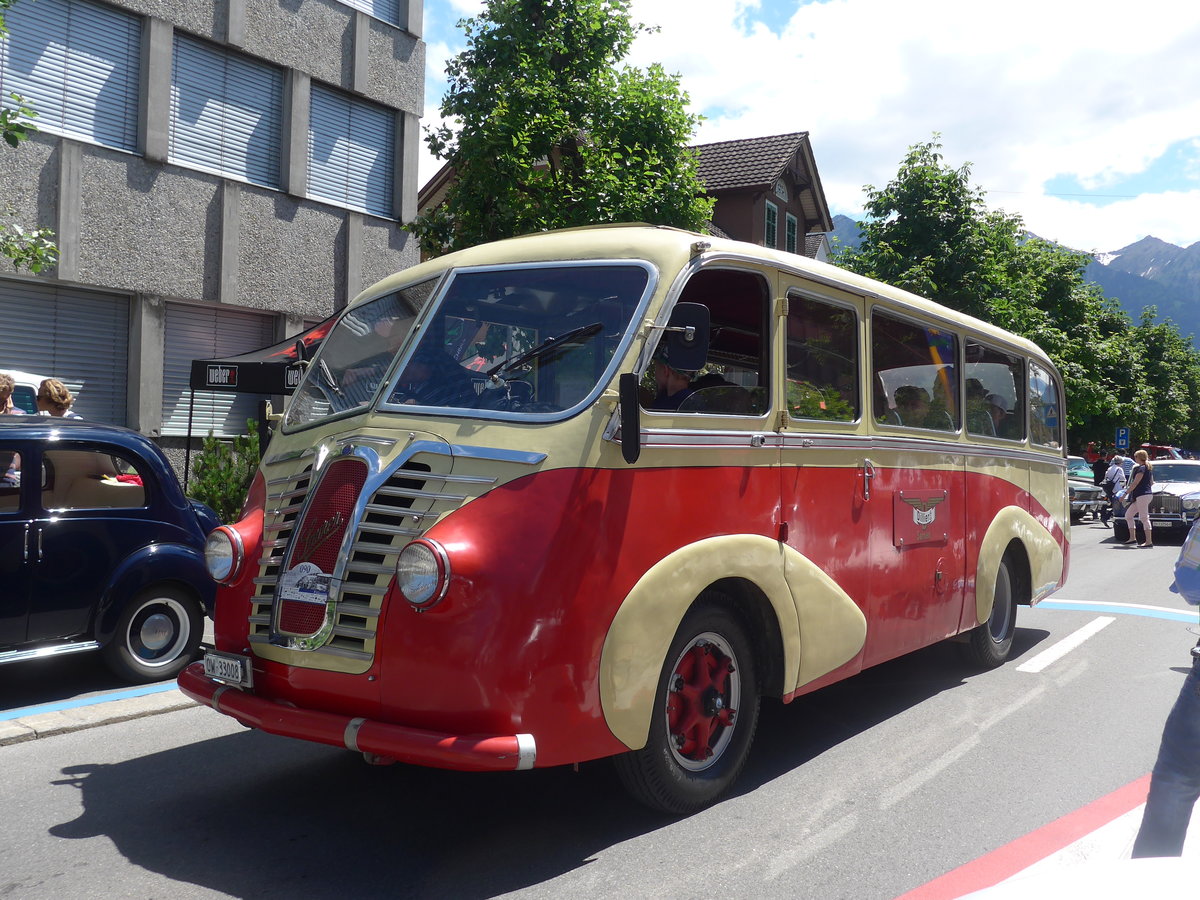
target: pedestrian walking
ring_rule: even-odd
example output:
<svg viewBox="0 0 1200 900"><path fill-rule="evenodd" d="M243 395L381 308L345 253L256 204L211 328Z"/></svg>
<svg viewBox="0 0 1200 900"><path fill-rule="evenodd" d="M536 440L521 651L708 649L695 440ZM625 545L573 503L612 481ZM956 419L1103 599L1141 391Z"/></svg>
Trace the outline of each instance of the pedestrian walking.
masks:
<svg viewBox="0 0 1200 900"><path fill-rule="evenodd" d="M1123 491L1126 484L1126 478L1123 466L1123 457L1114 452L1110 452L1106 471L1102 480L1101 485L1104 490L1108 503L1101 512L1101 520L1104 527L1109 527L1110 522L1119 503L1118 494Z"/></svg>
<svg viewBox="0 0 1200 900"><path fill-rule="evenodd" d="M1132 544L1136 543L1135 518L1141 519L1145 539L1137 546L1148 548L1153 548L1152 529L1149 513L1153 482L1153 469L1145 450L1139 448L1134 455L1136 463L1129 476L1125 499L1128 504L1125 519L1129 532L1128 539L1123 543Z"/></svg>
<svg viewBox="0 0 1200 900"><path fill-rule="evenodd" d="M1192 666L1165 724L1154 768L1143 818L1132 852L1133 858L1150 857L1181 856L1192 812L1200 793L1200 642L1191 650ZM1176 563L1174 589L1192 605L1200 604L1200 526L1194 523Z"/></svg>

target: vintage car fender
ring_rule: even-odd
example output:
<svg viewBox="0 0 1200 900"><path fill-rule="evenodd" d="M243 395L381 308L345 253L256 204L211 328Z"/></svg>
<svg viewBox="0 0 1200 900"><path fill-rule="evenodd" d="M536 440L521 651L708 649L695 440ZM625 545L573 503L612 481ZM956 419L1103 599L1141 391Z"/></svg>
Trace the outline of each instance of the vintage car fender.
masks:
<svg viewBox="0 0 1200 900"><path fill-rule="evenodd" d="M104 643L111 637L126 603L141 590L153 584L171 582L194 594L198 593L205 615L211 617L213 613L216 585L208 574L202 553L185 545L168 543L144 546L124 559L111 573L109 584L98 607L95 632L96 639Z"/></svg>
<svg viewBox="0 0 1200 900"><path fill-rule="evenodd" d="M679 549L652 566L636 583L620 607L606 635L600 662L600 694L605 720L616 737L632 750L645 746L658 683L669 647L687 610L703 590L721 579L740 578L756 585L766 597L775 616L782 642L782 684L764 685L765 690L781 696L847 662L862 650L866 633L866 618L852 599L814 563L786 545L759 535L732 535L705 539Z"/></svg>
<svg viewBox="0 0 1200 900"><path fill-rule="evenodd" d="M999 511L984 534L978 558L975 582L975 594L977 622L986 622L990 615L994 600L996 577L1002 557L1014 540L1020 542L1025 550L1030 568L1031 602L1035 603L1057 590L1062 582L1065 558L1062 546L1040 521L1023 508L1009 505Z"/></svg>

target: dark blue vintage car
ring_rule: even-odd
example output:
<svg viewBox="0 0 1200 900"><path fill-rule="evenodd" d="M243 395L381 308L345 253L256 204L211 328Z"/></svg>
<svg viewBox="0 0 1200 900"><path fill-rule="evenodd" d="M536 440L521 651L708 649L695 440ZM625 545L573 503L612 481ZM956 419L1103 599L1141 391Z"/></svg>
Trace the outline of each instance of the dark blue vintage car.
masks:
<svg viewBox="0 0 1200 900"><path fill-rule="evenodd" d="M136 431L82 421L31 415L0 417L0 664L98 649L114 673L135 684L173 677L197 655L206 615L211 615L215 589L202 557L206 534L219 524L211 508L185 498L168 460L154 443Z"/></svg>

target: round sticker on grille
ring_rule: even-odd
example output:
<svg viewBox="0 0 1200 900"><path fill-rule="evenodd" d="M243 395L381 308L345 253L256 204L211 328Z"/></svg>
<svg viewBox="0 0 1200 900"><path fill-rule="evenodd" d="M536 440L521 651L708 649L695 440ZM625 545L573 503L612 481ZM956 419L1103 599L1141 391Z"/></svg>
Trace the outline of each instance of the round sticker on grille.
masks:
<svg viewBox="0 0 1200 900"><path fill-rule="evenodd" d="M312 634L319 630L324 621L331 577L312 562L302 562L283 574L278 581L277 596L281 603L279 629L294 634Z"/></svg>

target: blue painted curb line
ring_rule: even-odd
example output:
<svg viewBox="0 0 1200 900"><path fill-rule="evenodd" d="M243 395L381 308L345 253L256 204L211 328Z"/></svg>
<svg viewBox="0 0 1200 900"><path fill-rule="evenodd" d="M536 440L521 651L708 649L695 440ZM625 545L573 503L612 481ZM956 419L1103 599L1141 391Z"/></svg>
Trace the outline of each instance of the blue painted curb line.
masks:
<svg viewBox="0 0 1200 900"><path fill-rule="evenodd" d="M107 694L5 711L0 712L0 722L29 717L40 714L97 705L118 700L127 699L167 692L177 688L175 681L170 681Z"/></svg>
<svg viewBox="0 0 1200 900"><path fill-rule="evenodd" d="M1062 600L1044 600L1037 605L1036 609L1048 609L1093 612L1118 615L1131 615L1189 623L1200 621L1200 613L1183 610L1173 610L1155 607L1149 607L1132 604L1120 604L1097 602Z"/></svg>

